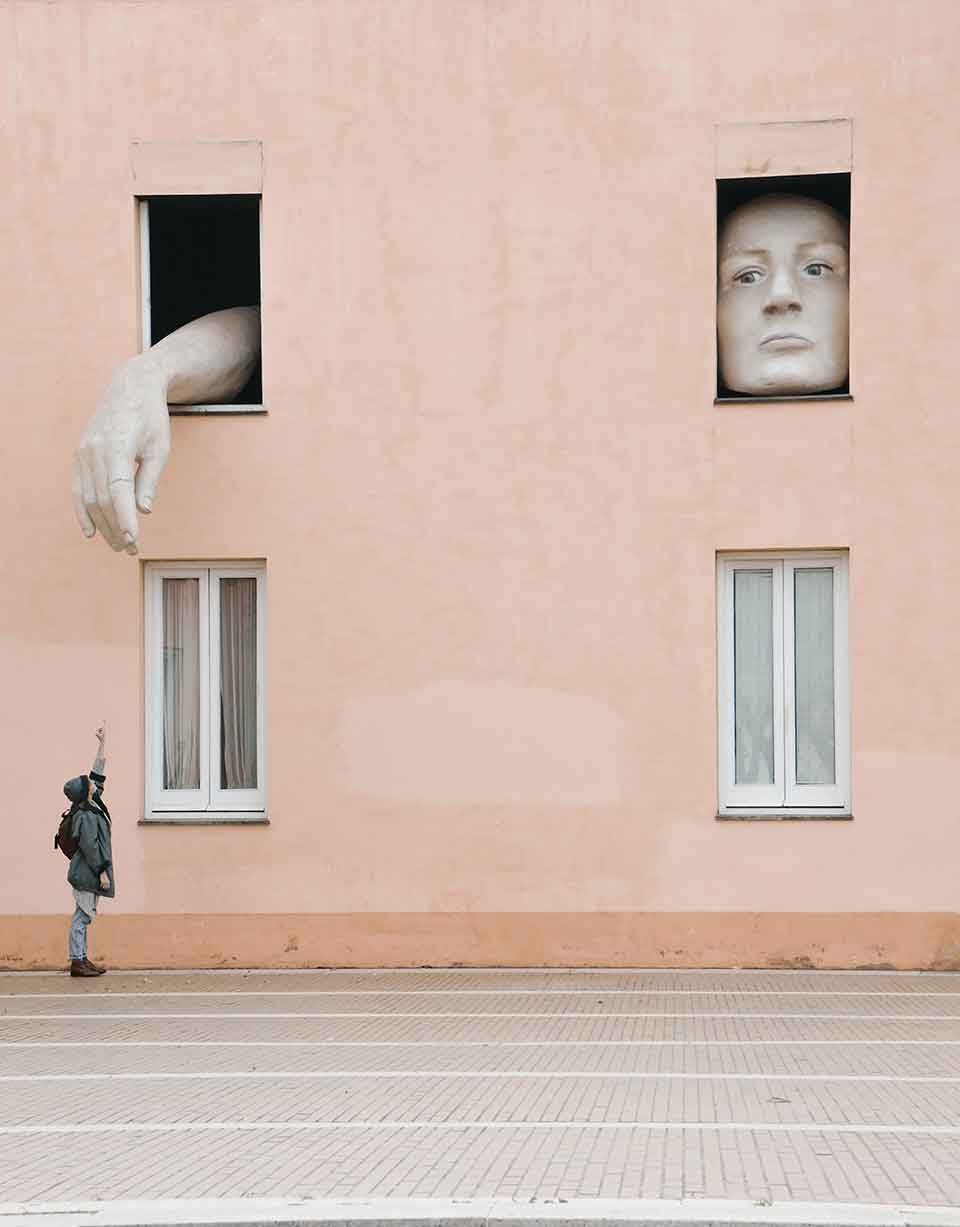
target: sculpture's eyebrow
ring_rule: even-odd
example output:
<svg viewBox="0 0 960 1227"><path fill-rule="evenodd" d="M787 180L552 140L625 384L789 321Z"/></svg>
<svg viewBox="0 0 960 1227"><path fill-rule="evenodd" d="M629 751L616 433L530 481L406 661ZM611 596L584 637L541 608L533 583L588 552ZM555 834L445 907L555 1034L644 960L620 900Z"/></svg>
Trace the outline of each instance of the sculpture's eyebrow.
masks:
<svg viewBox="0 0 960 1227"><path fill-rule="evenodd" d="M768 249L757 248L751 249L736 247L724 252L720 258L718 267L721 273L726 272L730 264L741 264L745 260L764 260L769 258L770 253Z"/></svg>
<svg viewBox="0 0 960 1227"><path fill-rule="evenodd" d="M821 239L817 240L811 240L798 244L798 250L805 250L817 248L832 247L846 253L848 249L846 244L840 241L832 239Z"/></svg>
<svg viewBox="0 0 960 1227"><path fill-rule="evenodd" d="M769 255L769 249L758 248L750 249L738 247L734 247L725 252L722 258L724 261L735 258L740 258L745 256L762 257Z"/></svg>

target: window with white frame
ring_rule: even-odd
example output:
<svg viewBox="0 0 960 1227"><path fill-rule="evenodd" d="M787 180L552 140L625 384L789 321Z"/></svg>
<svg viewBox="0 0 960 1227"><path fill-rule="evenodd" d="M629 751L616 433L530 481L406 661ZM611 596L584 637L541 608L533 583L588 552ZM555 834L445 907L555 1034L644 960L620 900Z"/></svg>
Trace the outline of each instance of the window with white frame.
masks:
<svg viewBox="0 0 960 1227"><path fill-rule="evenodd" d="M246 820L262 820L265 812L264 648L264 565L148 564L146 570L146 817L180 819L228 816Z"/></svg>
<svg viewBox="0 0 960 1227"><path fill-rule="evenodd" d="M808 813L825 816L850 813L849 685L848 680L848 556L844 551L718 556L719 768L720 814L770 814Z"/></svg>
<svg viewBox="0 0 960 1227"><path fill-rule="evenodd" d="M185 324L212 312L229 308L258 306L261 301L260 255L261 196L244 195L159 196L139 199L141 278L141 348L145 350ZM173 414L255 411L262 408L262 368L259 360L248 382L230 404L171 405Z"/></svg>

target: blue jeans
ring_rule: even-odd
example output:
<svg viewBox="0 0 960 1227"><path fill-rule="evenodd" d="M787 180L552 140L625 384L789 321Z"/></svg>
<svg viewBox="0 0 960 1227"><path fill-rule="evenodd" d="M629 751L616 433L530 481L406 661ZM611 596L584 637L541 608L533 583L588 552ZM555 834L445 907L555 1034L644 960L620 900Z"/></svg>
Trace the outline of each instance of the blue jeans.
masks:
<svg viewBox="0 0 960 1227"><path fill-rule="evenodd" d="M95 902L93 915L82 908L78 901L69 928L69 956L71 960L84 960L87 956L87 929L95 913Z"/></svg>

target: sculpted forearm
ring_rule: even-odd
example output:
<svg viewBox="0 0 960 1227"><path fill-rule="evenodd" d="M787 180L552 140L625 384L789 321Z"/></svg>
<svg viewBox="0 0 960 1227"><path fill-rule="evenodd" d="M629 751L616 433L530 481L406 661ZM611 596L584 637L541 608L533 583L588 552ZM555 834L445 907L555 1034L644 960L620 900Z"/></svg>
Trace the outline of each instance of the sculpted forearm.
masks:
<svg viewBox="0 0 960 1227"><path fill-rule="evenodd" d="M137 510L149 514L170 447L168 404L222 402L232 400L248 382L259 356L259 308L239 307L213 313L188 323L146 351L127 360L116 369L92 418L88 422L75 453L72 478L75 513L85 536L92 537L98 529L112 549L137 554L138 542Z"/></svg>
<svg viewBox="0 0 960 1227"><path fill-rule="evenodd" d="M259 307L237 307L209 314L189 323L161 340L147 352L165 380L167 402L171 404L212 403L228 401L239 394L251 376L260 352Z"/></svg>

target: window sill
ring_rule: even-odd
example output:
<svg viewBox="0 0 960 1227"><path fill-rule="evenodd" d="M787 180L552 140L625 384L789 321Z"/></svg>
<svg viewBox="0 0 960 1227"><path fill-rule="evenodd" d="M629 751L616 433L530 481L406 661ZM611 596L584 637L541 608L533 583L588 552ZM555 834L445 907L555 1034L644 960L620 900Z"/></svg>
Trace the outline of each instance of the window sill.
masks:
<svg viewBox="0 0 960 1227"><path fill-rule="evenodd" d="M775 812L745 811L715 814L715 822L757 822L829 821L851 822L854 816L850 813L807 811L792 811L784 810Z"/></svg>
<svg viewBox="0 0 960 1227"><path fill-rule="evenodd" d="M824 393L820 394L803 394L780 396L734 396L714 397L714 406L721 406L731 404L801 403L808 402L853 401L853 396L849 393Z"/></svg>
<svg viewBox="0 0 960 1227"><path fill-rule="evenodd" d="M185 404L181 405L168 405L169 416L238 415L265 415L267 410L264 404Z"/></svg>
<svg viewBox="0 0 960 1227"><path fill-rule="evenodd" d="M139 826L169 825L269 825L269 819L266 811L239 812L219 812L215 811L197 812L162 812L158 811L147 814L137 822Z"/></svg>

